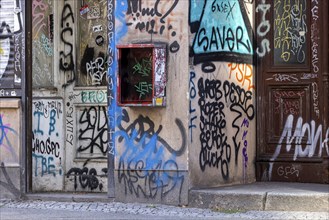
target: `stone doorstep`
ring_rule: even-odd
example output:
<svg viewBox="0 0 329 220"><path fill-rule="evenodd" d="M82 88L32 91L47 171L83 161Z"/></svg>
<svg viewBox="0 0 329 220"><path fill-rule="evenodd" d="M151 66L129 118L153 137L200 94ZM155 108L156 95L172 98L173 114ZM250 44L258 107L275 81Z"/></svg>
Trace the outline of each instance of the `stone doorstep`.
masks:
<svg viewBox="0 0 329 220"><path fill-rule="evenodd" d="M209 208L214 210L231 212L234 211L248 211L252 210L263 211L297 211L320 212L329 212L329 184L316 184L272 182L257 182L250 184L244 185L226 186L214 188L198 189L191 189L189 193L189 207Z"/></svg>
<svg viewBox="0 0 329 220"><path fill-rule="evenodd" d="M256 211L296 211L319 212L329 212L329 185L327 184L284 183L265 182L258 182L250 184L242 185L226 186L214 188L191 189L189 193L189 202L188 207L205 208L226 212L245 211L255 210ZM49 193L45 192L46 193L30 193L26 194L26 199L31 200L70 202L102 202L106 203L111 202L115 202L115 198L109 198L106 193L80 193L64 192L57 193L53 192Z"/></svg>

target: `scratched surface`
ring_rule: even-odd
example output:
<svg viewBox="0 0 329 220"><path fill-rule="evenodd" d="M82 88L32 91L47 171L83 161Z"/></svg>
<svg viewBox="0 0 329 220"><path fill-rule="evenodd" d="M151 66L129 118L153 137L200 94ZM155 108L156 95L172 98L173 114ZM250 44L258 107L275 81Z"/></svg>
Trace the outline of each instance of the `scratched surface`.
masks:
<svg viewBox="0 0 329 220"><path fill-rule="evenodd" d="M106 54L107 50L106 45L108 44L107 37L107 1L98 1L88 0L84 1L84 5L88 5L89 12L85 13L80 13L78 16L78 40L79 44L77 58L78 72L77 85L82 86L106 86L107 58Z"/></svg>
<svg viewBox="0 0 329 220"><path fill-rule="evenodd" d="M7 108L0 105L0 163L3 163L7 166L19 166L20 158L20 149L21 139L20 137L21 133L20 128L21 130L20 123L21 125L20 118L20 110L18 106L14 108ZM1 102L5 103L7 101L1 100Z"/></svg>
<svg viewBox="0 0 329 220"><path fill-rule="evenodd" d="M47 190L51 191L63 189L63 177L64 173L63 169L64 165L64 155L65 151L64 140L64 132L62 124L64 115L63 106L63 101L60 99L34 99L32 103L32 177L32 190L39 191L43 191Z"/></svg>
<svg viewBox="0 0 329 220"><path fill-rule="evenodd" d="M20 171L21 167L20 161L21 143L21 127L20 114L21 116L20 99L11 99L3 100L3 98L0 102L0 171L0 199L5 198L19 198L21 194L20 191L21 175Z"/></svg>
<svg viewBox="0 0 329 220"><path fill-rule="evenodd" d="M33 75L32 79L33 87L37 88L40 87L54 87L54 74L53 70L54 64L54 4L52 1L40 0L33 0L32 5L32 41L32 60L33 64L32 67Z"/></svg>

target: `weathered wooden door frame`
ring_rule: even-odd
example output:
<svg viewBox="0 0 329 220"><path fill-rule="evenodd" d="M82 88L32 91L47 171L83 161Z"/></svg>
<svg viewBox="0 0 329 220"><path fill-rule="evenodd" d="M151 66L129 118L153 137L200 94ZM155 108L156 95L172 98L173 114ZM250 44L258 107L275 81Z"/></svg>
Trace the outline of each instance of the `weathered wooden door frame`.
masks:
<svg viewBox="0 0 329 220"><path fill-rule="evenodd" d="M320 3L319 10L322 16L320 23L320 40L323 47L323 52L320 57L321 61L321 65L322 71L318 74L322 74L323 80L321 81L324 93L320 94L320 98L323 104L322 110L324 113L321 119L324 128L328 128L329 124L329 114L325 114L325 112L329 112L329 33L328 29L329 17L329 5L328 1L324 0L311 0L310 2L316 1ZM264 102L259 92L264 86L260 80L262 72L260 71L259 67L262 58L255 53L256 58L255 59L256 76L257 88L257 96L256 100L257 110L257 118L256 139L257 143L256 148L256 173L257 181L261 181L261 178L257 174L259 170L258 169L257 163L265 159L259 156L261 150L259 149L264 148L261 135L259 134L266 128L262 127L262 122L265 118L265 110L261 103ZM273 8L273 1L266 0L256 0L255 3L255 18L255 32L256 32L259 22L263 15L264 17L266 16L261 13L265 11L264 7L262 10L257 11L257 4L270 4ZM329 156L325 156L323 160L324 165L329 173ZM260 46L263 42L262 43L260 39L258 43L256 38L256 45ZM274 21L273 20L269 20L270 24ZM270 52L268 51L259 51L262 52ZM328 144L329 140L325 140ZM268 53L267 56L271 56ZM324 148L323 151L327 151ZM261 45L264 46L265 44Z"/></svg>
<svg viewBox="0 0 329 220"><path fill-rule="evenodd" d="M30 117L32 114L32 58L32 11L32 1L21 0L24 4L24 9L25 45L25 71L22 75L22 127L22 161L21 184L22 188L21 190L22 194L31 193L32 191L32 133L29 131L32 131L32 118ZM108 22L111 22L112 26L108 25L108 31L112 33L113 35L108 34L109 38L113 38L112 44L108 46L108 55L112 57L115 61L115 52L113 48L115 48L114 34L115 32L115 21L114 23L115 14L114 10L115 6L115 0L108 0L108 11L111 15L108 16ZM114 160L115 156L113 151L108 153L108 197L115 197L114 168ZM108 68L114 72L109 74L115 74L115 68ZM111 92L113 88L110 88L108 84L108 92ZM110 119L108 126L112 126ZM114 135L110 132L108 132L108 135ZM108 99L109 102L113 101L112 99Z"/></svg>

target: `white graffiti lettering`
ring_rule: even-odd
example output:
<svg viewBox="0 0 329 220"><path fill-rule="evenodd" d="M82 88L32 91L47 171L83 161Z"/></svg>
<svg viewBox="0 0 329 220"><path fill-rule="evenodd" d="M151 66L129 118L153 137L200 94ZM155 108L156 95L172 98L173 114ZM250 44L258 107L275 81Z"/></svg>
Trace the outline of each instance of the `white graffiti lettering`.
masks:
<svg viewBox="0 0 329 220"><path fill-rule="evenodd" d="M286 144L286 152L290 152L294 148L294 153L293 160L295 160L299 157L303 158L307 157L311 158L315 156L317 148L318 146L318 152L317 156L321 158L324 148L328 156L329 154L329 129L328 127L325 135L325 139L323 141L323 134L322 125L319 125L316 129L316 124L314 120L309 123L303 123L303 117L298 117L295 128L294 130L293 127L294 115L289 115L287 119L278 144L271 160L271 161L275 161L281 152L282 146ZM271 179L272 170L273 168L273 162L271 162L269 169L269 179ZM307 136L307 141L303 147L302 140ZM284 139L287 141L284 144Z"/></svg>
<svg viewBox="0 0 329 220"><path fill-rule="evenodd" d="M266 15L268 12L271 6L270 4L266 4L265 0L262 0L262 3L257 5L256 10L257 13L260 13L260 11L262 12L261 19L261 23L258 25L257 30L257 34L258 36L263 38L260 43L260 48L259 46L256 50L257 55L260 57L264 57L266 53L270 52L270 43L268 39L264 38L270 30L270 24L269 20L266 20Z"/></svg>

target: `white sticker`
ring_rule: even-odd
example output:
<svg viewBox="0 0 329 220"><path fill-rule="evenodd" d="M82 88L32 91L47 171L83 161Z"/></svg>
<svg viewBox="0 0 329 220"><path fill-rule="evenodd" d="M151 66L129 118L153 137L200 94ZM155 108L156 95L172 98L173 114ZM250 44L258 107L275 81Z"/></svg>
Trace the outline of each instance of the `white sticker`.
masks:
<svg viewBox="0 0 329 220"><path fill-rule="evenodd" d="M103 31L102 25L97 25L92 27L94 33L95 32L99 32Z"/></svg>

